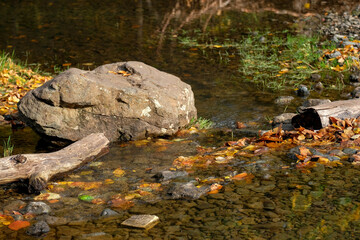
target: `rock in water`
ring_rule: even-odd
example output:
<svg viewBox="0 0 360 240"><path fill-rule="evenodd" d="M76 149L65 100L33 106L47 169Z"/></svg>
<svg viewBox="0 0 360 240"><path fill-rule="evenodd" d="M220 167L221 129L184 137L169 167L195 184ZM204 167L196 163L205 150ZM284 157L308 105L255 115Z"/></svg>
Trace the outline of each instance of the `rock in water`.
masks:
<svg viewBox="0 0 360 240"><path fill-rule="evenodd" d="M111 140L135 140L150 136L169 135L174 134L179 128L188 124L192 117L196 117L197 113L194 103L194 96L190 86L175 76L158 70L141 62L120 62L101 66L92 71L86 71L74 68L65 71L35 90L30 91L18 104L20 118L42 136L53 137L72 141L76 141L94 132L104 132L106 137Z"/></svg>
<svg viewBox="0 0 360 240"><path fill-rule="evenodd" d="M25 213L32 213L37 215L44 214L48 214L51 210L51 209L46 203L42 202L31 202L26 206L25 211Z"/></svg>
<svg viewBox="0 0 360 240"><path fill-rule="evenodd" d="M138 228L142 228L149 229L155 226L159 221L159 217L158 217L155 215L136 215L132 216L128 219L122 222L121 224L127 226Z"/></svg>
<svg viewBox="0 0 360 240"><path fill-rule="evenodd" d="M39 221L37 222L28 228L27 233L29 235L35 236L39 237L49 232L50 230L50 228L48 224L44 221Z"/></svg>

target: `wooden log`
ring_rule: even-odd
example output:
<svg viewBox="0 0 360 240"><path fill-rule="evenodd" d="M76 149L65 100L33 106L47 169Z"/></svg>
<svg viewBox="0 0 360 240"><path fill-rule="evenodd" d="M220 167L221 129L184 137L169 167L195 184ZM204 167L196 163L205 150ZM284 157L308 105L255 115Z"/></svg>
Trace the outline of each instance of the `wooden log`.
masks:
<svg viewBox="0 0 360 240"><path fill-rule="evenodd" d="M0 184L4 184L17 181L23 179L29 179L29 191L36 190L34 191L39 191L45 188L48 180L52 177L59 174L68 172L82 165L87 162L92 160L107 153L109 141L103 133L94 133L58 151L50 153L28 154L21 154L8 157L0 158Z"/></svg>
<svg viewBox="0 0 360 240"><path fill-rule="evenodd" d="M300 114L293 117L291 122L293 127L297 128L301 126L308 129L312 129L317 130L330 125L329 117L333 117L341 119L352 118L356 118L360 116L360 99L354 99L350 100L344 100L331 102L306 108L301 110Z"/></svg>

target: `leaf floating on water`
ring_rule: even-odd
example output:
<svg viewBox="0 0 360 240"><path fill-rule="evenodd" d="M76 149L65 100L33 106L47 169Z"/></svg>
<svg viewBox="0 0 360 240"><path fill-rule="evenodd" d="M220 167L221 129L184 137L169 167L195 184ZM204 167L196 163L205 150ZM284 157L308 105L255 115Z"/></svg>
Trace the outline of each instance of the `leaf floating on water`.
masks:
<svg viewBox="0 0 360 240"><path fill-rule="evenodd" d="M9 229L16 231L21 230L19 229L25 228L30 226L30 222L26 221L22 221L18 220L20 221L15 221L11 223L8 227L9 227Z"/></svg>

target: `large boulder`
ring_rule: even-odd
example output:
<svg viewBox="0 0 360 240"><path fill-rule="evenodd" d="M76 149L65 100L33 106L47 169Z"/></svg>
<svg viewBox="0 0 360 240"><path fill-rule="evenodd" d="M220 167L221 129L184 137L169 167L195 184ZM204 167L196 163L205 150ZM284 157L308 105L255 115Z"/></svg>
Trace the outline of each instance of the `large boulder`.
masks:
<svg viewBox="0 0 360 240"><path fill-rule="evenodd" d="M194 103L194 96L190 86L175 76L158 70L143 63L131 61L103 65L91 71L86 71L74 68L68 70L60 74L40 87L29 92L21 100L18 105L20 119L41 135L65 140L76 141L94 132L103 132L111 140L134 140L151 136L170 135L175 133L179 128L188 124L192 117L196 117L197 113Z"/></svg>

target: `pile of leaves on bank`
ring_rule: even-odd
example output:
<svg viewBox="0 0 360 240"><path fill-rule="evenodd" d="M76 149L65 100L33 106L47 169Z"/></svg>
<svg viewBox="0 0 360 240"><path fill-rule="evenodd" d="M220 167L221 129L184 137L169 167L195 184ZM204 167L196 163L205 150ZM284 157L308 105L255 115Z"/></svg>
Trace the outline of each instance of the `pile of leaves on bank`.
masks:
<svg viewBox="0 0 360 240"><path fill-rule="evenodd" d="M44 76L33 70L29 68L15 63L8 55L4 53L0 55L0 115L10 114L17 112L17 104L20 100L27 92L40 86L45 82L53 78L50 76Z"/></svg>

